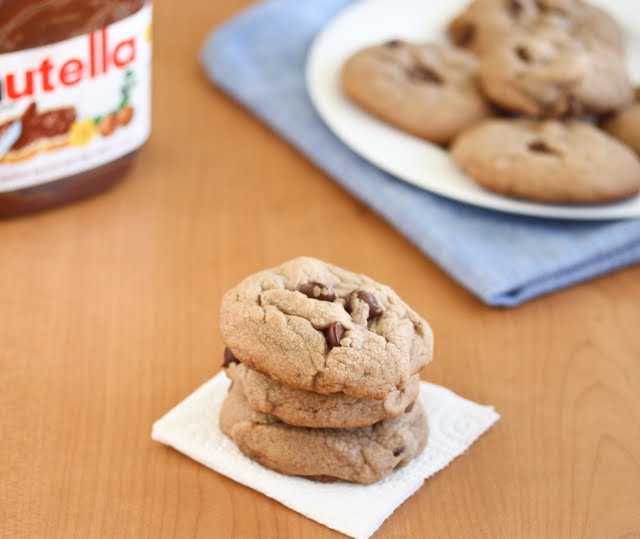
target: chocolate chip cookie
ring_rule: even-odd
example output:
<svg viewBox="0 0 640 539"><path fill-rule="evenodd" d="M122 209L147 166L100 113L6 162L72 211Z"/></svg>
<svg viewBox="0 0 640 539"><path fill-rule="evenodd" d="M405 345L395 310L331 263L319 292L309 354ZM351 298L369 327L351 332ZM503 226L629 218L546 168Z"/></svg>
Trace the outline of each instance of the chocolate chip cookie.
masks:
<svg viewBox="0 0 640 539"><path fill-rule="evenodd" d="M636 89L636 101L630 108L623 110L604 121L602 126L605 131L631 148L640 156L640 89Z"/></svg>
<svg viewBox="0 0 640 539"><path fill-rule="evenodd" d="M385 419L402 415L413 403L419 394L419 376L414 375L402 390L391 391L383 400L367 399L359 399L340 394L325 395L287 387L260 373L247 368L242 363L228 365L227 374L232 381L241 385L249 405L253 410L274 416L289 425L314 428L357 428L371 425Z"/></svg>
<svg viewBox="0 0 640 539"><path fill-rule="evenodd" d="M576 121L545 121L496 119L487 121L466 132L457 139L452 149L452 157L460 167L481 185L490 190L504 195L544 202L585 204L609 202L625 198L637 194L640 189L640 162L630 149L590 124Z"/></svg>
<svg viewBox="0 0 640 539"><path fill-rule="evenodd" d="M467 49L478 55L482 55L486 50L515 32L520 31L533 23L540 15L540 11L535 1L531 0L473 0L466 9L449 23L447 30L448 35L452 43L459 47Z"/></svg>
<svg viewBox="0 0 640 539"><path fill-rule="evenodd" d="M608 13L604 10L586 2L574 0L564 1L555 0L555 3L563 4L567 4L566 12L571 24L573 34L585 41L595 41L607 46L620 53L624 54L626 47L626 38L624 30L616 20ZM548 0L548 3L553 10L554 0Z"/></svg>
<svg viewBox="0 0 640 539"><path fill-rule="evenodd" d="M480 55L513 34L525 33L538 26L543 26L555 20L555 24L561 23L567 34L582 40L598 42L622 54L625 48L625 37L623 29L607 12L586 2L575 0L475 0L450 23L447 30L449 37L454 44Z"/></svg>
<svg viewBox="0 0 640 539"><path fill-rule="evenodd" d="M360 51L347 60L342 70L342 86L346 95L363 108L399 128L436 143L446 144L461 130L490 115L490 111L476 84L477 62L471 55L448 46L433 43L415 44L400 40L393 40Z"/></svg>
<svg viewBox="0 0 640 539"><path fill-rule="evenodd" d="M409 381L432 357L433 338L430 326L389 288L363 275L353 273L312 258L301 257L250 276L226 293L222 300L220 319L222 338L233 354L249 368L263 373L287 386L323 394L339 393L358 398L384 399L389 393L403 389Z"/></svg>
<svg viewBox="0 0 640 539"><path fill-rule="evenodd" d="M267 467L285 474L303 476L322 481L337 480L367 484L379 481L394 470L407 464L425 448L428 435L427 421L422 405L418 402L406 413L396 418L388 419L371 426L358 429L314 429L290 426L277 421L274 417L256 412L249 406L240 384L235 383L231 388L223 405L220 416L220 426L224 433L231 438L240 450L249 457Z"/></svg>
<svg viewBox="0 0 640 539"><path fill-rule="evenodd" d="M556 20L528 32L514 33L488 49L484 54L480 63L479 78L482 88L491 101L503 109L538 118L552 118L588 114L599 114L625 108L633 99L633 90L626 68L623 55L600 42L579 40L567 33L560 21Z"/></svg>

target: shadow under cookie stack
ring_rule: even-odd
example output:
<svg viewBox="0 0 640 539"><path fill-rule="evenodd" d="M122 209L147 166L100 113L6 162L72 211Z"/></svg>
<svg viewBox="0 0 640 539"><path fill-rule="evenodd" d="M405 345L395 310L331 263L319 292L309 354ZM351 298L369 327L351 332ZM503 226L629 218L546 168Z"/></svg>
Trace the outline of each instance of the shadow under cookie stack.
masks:
<svg viewBox="0 0 640 539"><path fill-rule="evenodd" d="M640 92L634 92L626 64L626 37L623 27L607 12L582 0L473 0L446 27L450 43L420 42L393 39L356 51L344 64L341 75L342 90L355 104L398 128L437 144L449 146L453 160L463 172L485 189L510 197L551 204L595 204L622 200L640 193Z"/></svg>
<svg viewBox="0 0 640 539"><path fill-rule="evenodd" d="M428 436L426 413L419 399L419 370L432 359L433 339L429 325L397 296L393 290L365 276L353 273L312 258L299 258L249 277L225 294L221 308L221 330L225 344L224 367L232 383L220 414L220 427L245 455L267 467L285 474L301 476L318 481L344 481L367 484L379 481L394 470L407 464L425 448Z"/></svg>

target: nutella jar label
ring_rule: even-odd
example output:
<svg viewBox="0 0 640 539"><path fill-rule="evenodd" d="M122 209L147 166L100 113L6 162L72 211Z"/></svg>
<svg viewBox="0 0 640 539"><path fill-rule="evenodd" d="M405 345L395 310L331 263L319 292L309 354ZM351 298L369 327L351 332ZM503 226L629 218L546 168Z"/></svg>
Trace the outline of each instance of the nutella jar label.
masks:
<svg viewBox="0 0 640 539"><path fill-rule="evenodd" d="M8 53L0 54L0 193L35 186L96 168L133 152L145 142L150 133L151 75L151 30L152 6L147 4L134 14L95 32L45 46Z"/></svg>

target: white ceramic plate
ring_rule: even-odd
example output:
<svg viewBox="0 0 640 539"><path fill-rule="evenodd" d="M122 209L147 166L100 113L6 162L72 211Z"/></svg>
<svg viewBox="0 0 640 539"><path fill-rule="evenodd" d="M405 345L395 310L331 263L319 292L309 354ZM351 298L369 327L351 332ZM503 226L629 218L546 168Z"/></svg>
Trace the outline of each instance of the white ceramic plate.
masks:
<svg viewBox="0 0 640 539"><path fill-rule="evenodd" d="M362 0L347 8L334 18L318 36L310 51L307 66L307 84L311 98L320 115L332 130L344 143L370 162L400 179L437 194L474 205L512 213L551 218L596 220L640 217L640 196L619 203L587 206L564 206L532 203L504 197L484 190L457 169L447 152L437 146L401 131L375 118L352 104L342 95L339 85L340 69L347 57L360 48L396 37L412 40L444 40L444 28L449 20L466 5L467 0ZM628 63L634 82L640 82L640 0L596 0L592 2L604 7L626 26L629 43Z"/></svg>

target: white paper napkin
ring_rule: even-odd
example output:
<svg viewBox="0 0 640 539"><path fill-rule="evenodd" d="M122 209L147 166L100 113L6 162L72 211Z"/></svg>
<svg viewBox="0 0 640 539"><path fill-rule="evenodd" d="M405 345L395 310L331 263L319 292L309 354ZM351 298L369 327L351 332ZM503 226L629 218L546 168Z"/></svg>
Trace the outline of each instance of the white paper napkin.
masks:
<svg viewBox="0 0 640 539"><path fill-rule="evenodd" d="M357 539L365 539L371 536L399 505L420 488L424 480L448 465L452 460L463 453L475 440L498 420L499 416L491 406L482 406L458 396L449 390L437 385L421 382L420 398L427 412L430 430L427 448L407 466L396 471L383 480L372 485L356 485L345 483L320 483L302 478L287 476L268 469L244 456L219 428L219 412L230 382L222 371L198 389L153 425L152 439L172 447L210 468L266 495L317 522Z"/></svg>

